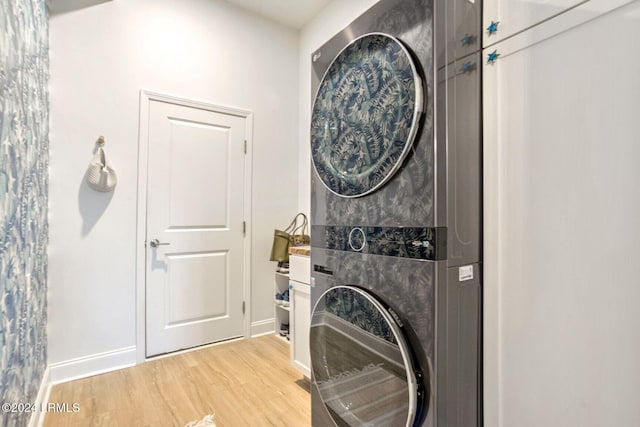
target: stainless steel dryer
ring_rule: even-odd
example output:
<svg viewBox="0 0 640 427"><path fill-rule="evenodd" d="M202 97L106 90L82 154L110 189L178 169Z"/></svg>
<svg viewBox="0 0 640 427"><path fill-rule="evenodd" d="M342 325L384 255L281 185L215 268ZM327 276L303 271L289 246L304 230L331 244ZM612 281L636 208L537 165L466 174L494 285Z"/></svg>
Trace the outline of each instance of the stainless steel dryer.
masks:
<svg viewBox="0 0 640 427"><path fill-rule="evenodd" d="M311 203L312 316L311 320L312 420L314 426L420 426L461 427L481 425L481 267L480 18L480 0L382 0L312 54L312 83L315 96L312 108L311 147L313 165Z"/></svg>

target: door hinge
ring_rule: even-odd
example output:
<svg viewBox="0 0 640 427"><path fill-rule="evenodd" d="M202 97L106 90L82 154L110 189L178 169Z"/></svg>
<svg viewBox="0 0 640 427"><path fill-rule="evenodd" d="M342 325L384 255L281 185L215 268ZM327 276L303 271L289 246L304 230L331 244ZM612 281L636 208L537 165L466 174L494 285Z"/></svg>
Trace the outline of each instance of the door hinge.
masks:
<svg viewBox="0 0 640 427"><path fill-rule="evenodd" d="M247 152L247 140L244 140L244 154L248 153Z"/></svg>
<svg viewBox="0 0 640 427"><path fill-rule="evenodd" d="M242 304L242 314L245 314L245 301L243 301Z"/></svg>
<svg viewBox="0 0 640 427"><path fill-rule="evenodd" d="M243 236L246 236L246 221L243 221Z"/></svg>

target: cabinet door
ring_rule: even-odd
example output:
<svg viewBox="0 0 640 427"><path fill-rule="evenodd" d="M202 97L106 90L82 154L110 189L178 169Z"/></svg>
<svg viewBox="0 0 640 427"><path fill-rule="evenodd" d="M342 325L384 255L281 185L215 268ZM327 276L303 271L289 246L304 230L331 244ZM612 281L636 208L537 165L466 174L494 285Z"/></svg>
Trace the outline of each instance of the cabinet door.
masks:
<svg viewBox="0 0 640 427"><path fill-rule="evenodd" d="M483 11L483 46L487 46L528 28L563 12L578 5L590 1L588 0L543 0L539 1L521 0L485 0ZM496 33L491 34L487 29L493 22L498 22Z"/></svg>
<svg viewBox="0 0 640 427"><path fill-rule="evenodd" d="M640 37L640 1L635 1L615 10L560 32L547 28L544 37L537 38L536 32L509 39L495 46L500 55L494 63L484 65L484 310L484 425L497 427L640 426L637 398L640 381L640 344L638 340L640 278L640 192L637 187L640 180L640 57L635 46Z"/></svg>
<svg viewBox="0 0 640 427"><path fill-rule="evenodd" d="M483 47L492 46L501 41L524 32L524 38L531 37L531 29L536 33L543 32L548 36L568 29L575 25L595 18L636 0L546 0L536 1L510 0L485 0L483 10ZM497 23L497 29L494 33L490 33L489 28L492 23ZM540 29L538 24L543 24Z"/></svg>
<svg viewBox="0 0 640 427"><path fill-rule="evenodd" d="M291 286L292 310L293 316L292 320L291 361L292 365L307 377L310 377L310 358L309 341L310 319L310 285L292 281Z"/></svg>
<svg viewBox="0 0 640 427"><path fill-rule="evenodd" d="M440 31L436 36L436 41L444 40L445 42L436 44L438 65L450 64L454 59L458 59L480 50L482 40L479 38L482 21L480 0L447 0L438 3L445 7L436 7L437 21L445 25L436 25L436 31Z"/></svg>
<svg viewBox="0 0 640 427"><path fill-rule="evenodd" d="M539 1L521 0L485 0L483 10L483 46L486 47L511 36L573 9L579 7L582 13L588 14L592 17L596 16L632 0L543 0ZM497 31L491 33L488 29L493 22L497 23Z"/></svg>
<svg viewBox="0 0 640 427"><path fill-rule="evenodd" d="M438 96L437 134L438 152L440 156L447 156L446 163L446 180L441 175L438 184L446 182L448 186L440 191L446 191L446 209L448 229L447 236L448 267L473 263L480 259L481 248L480 246L481 220L478 214L481 208L481 158L482 154L481 139L481 53L477 52L454 61L437 72L437 90L440 95L446 93L446 97Z"/></svg>

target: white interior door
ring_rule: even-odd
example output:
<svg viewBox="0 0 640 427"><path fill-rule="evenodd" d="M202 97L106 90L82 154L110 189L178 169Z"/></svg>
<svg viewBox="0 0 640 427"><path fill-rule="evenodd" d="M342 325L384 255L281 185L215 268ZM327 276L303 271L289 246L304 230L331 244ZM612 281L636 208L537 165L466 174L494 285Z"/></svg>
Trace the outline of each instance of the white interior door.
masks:
<svg viewBox="0 0 640 427"><path fill-rule="evenodd" d="M146 270L146 355L151 356L241 336L243 332L244 211L245 117L199 108L154 100L149 103L147 195Z"/></svg>

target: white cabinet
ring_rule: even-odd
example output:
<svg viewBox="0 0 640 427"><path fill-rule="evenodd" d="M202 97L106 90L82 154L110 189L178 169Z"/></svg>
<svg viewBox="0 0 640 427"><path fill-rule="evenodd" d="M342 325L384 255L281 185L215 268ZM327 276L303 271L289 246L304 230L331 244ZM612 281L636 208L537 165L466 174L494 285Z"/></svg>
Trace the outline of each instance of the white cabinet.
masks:
<svg viewBox="0 0 640 427"><path fill-rule="evenodd" d="M497 427L572 426L640 426L637 393L640 382L640 341L636 339L640 323L638 278L640 274L640 214L640 119L640 57L635 46L640 38L640 0L602 14L604 2L593 1L494 46L500 54L495 63L484 65L484 262L484 425Z"/></svg>
<svg viewBox="0 0 640 427"><path fill-rule="evenodd" d="M310 361L309 342L310 320L310 256L290 255L290 278L291 318L291 342L290 357L292 365L308 378L310 377Z"/></svg>
<svg viewBox="0 0 640 427"><path fill-rule="evenodd" d="M310 285L292 281L291 286L292 309L291 330L292 337L291 344L291 364L307 377L310 378L310 358L309 341L310 319Z"/></svg>
<svg viewBox="0 0 640 427"><path fill-rule="evenodd" d="M548 20L566 13L573 13L575 17L580 16L584 22L631 1L631 0L542 0L535 1L527 0L484 0L483 5L483 46L486 47L533 27ZM492 22L497 22L497 30L492 34L487 30Z"/></svg>

